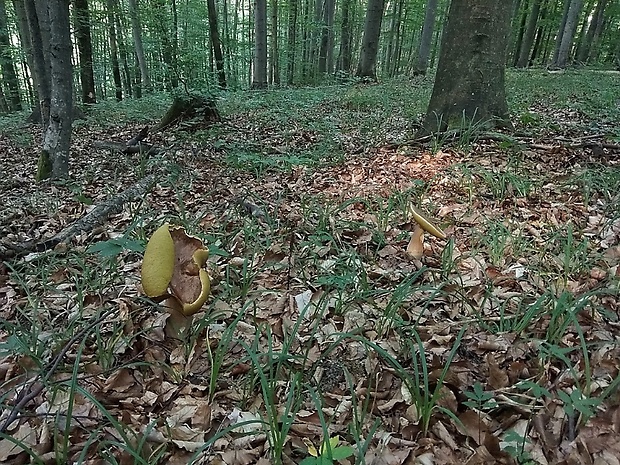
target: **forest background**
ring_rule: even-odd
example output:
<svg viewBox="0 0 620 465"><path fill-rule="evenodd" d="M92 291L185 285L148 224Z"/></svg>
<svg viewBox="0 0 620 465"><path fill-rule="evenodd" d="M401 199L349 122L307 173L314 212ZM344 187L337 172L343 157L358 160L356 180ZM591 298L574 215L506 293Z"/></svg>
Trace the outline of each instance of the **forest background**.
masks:
<svg viewBox="0 0 620 465"><path fill-rule="evenodd" d="M306 463L616 463L620 454L618 292L620 269L620 149L620 3L612 0L265 1L164 0L0 0L0 181L4 198L0 235L0 463ZM182 239L211 255L183 272L188 282L209 273L210 297L193 315L172 312L142 285L143 256L148 239L166 223L181 226L198 240ZM165 291L184 304L180 292L176 283Z"/></svg>

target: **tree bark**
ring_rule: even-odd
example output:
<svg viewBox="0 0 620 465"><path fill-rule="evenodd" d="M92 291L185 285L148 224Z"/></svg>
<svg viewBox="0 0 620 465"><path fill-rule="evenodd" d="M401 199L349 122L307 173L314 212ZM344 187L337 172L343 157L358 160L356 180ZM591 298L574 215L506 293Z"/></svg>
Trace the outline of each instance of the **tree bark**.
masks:
<svg viewBox="0 0 620 465"><path fill-rule="evenodd" d="M55 179L67 177L69 170L69 158L72 124L72 75L69 0L46 0L48 10L50 29L50 46L49 53L51 92L49 122L45 132L37 177L39 181L48 175ZM52 168L47 172L47 168Z"/></svg>
<svg viewBox="0 0 620 465"><path fill-rule="evenodd" d="M527 24L521 44L517 61L516 62L516 67L521 68L528 66L530 54L534 41L542 0L534 0L531 11L530 11Z"/></svg>
<svg viewBox="0 0 620 465"><path fill-rule="evenodd" d="M333 29L335 4L335 0L324 0L320 45L319 54L319 73L321 74L332 73L333 67Z"/></svg>
<svg viewBox="0 0 620 465"><path fill-rule="evenodd" d="M597 31L599 35L603 21L604 13L607 4L607 0L598 0L592 19L588 27L585 38L578 51L576 59L580 62L585 63L589 60L591 49L597 35Z"/></svg>
<svg viewBox="0 0 620 465"><path fill-rule="evenodd" d="M32 70L36 77L35 81L38 85L37 92L39 99L39 103L38 112L40 110L42 126L45 130L48 124L50 109L50 72L44 50L49 50L49 30L44 33L44 29L50 25L47 19L40 21L38 8L35 0L25 0L24 4L28 23L34 66ZM45 7L44 15L47 16L47 10ZM48 40L44 43L44 34Z"/></svg>
<svg viewBox="0 0 620 465"><path fill-rule="evenodd" d="M428 67L428 63L430 55L437 8L437 0L428 0L426 4L425 15L416 62L414 69L414 74L425 74Z"/></svg>
<svg viewBox="0 0 620 465"><path fill-rule="evenodd" d="M120 71L120 66L118 54L116 31L114 15L115 16L114 0L107 0L106 4L107 10L108 30L109 40L113 79L115 88L115 96L117 101L121 101L123 97L122 88L122 83Z"/></svg>
<svg viewBox="0 0 620 465"><path fill-rule="evenodd" d="M340 43L339 54L337 62L337 70L347 74L351 72L351 65L352 61L351 52L352 32L351 17L351 0L343 0L342 7Z"/></svg>
<svg viewBox="0 0 620 465"><path fill-rule="evenodd" d="M210 35L218 78L219 87L222 89L226 89L226 79L224 65L224 61L221 44L215 0L207 0L208 15L209 23Z"/></svg>
<svg viewBox="0 0 620 465"><path fill-rule="evenodd" d="M562 38L558 52L557 60L554 64L554 67L562 69L568 65L574 38L578 24L579 17L583 4L583 0L571 0L568 12L564 30L562 34Z"/></svg>
<svg viewBox="0 0 620 465"><path fill-rule="evenodd" d="M145 92L150 92L152 88L149 71L146 62L143 45L142 36L142 29L140 23L137 0L129 0L129 11L132 27L132 34L136 58L140 70L141 80L141 85Z"/></svg>
<svg viewBox="0 0 620 465"><path fill-rule="evenodd" d="M255 0L255 23L254 27L255 35L255 45L254 50L255 52L254 61L252 83L251 87L254 89L263 89L267 87L267 11L266 0Z"/></svg>
<svg viewBox="0 0 620 465"><path fill-rule="evenodd" d="M423 126L417 135L422 136L432 132L478 124L489 126L504 126L508 124L508 109L505 92L505 64L508 41L511 11L512 6L510 2L498 2L494 0L453 0L451 4L441 46L438 68L431 98Z"/></svg>
<svg viewBox="0 0 620 465"><path fill-rule="evenodd" d="M356 76L363 78L367 78L377 81L376 68L377 58L382 21L385 4L385 0L368 0L365 23L360 56L360 60L358 64Z"/></svg>
<svg viewBox="0 0 620 465"><path fill-rule="evenodd" d="M296 49L297 18L298 16L298 4L299 0L289 0L288 30L287 35L287 84L292 86L294 80Z"/></svg>
<svg viewBox="0 0 620 465"><path fill-rule="evenodd" d="M7 21L5 0L0 0L0 67L2 70L3 80L6 85L6 91L9 111L20 111L22 107L17 74L12 56Z"/></svg>
<svg viewBox="0 0 620 465"><path fill-rule="evenodd" d="M572 0L564 0L562 17L561 21L556 38L555 46L554 51L552 62L553 65L557 62L560 48L565 30L568 17L569 10L572 2Z"/></svg>
<svg viewBox="0 0 620 465"><path fill-rule="evenodd" d="M12 1L16 17L20 42L26 58L27 67L30 71L30 75L27 74L28 69L24 66L24 71L27 81L27 87L29 92L30 102L33 102L33 106L38 106L39 99L38 94L38 87L37 76L32 71L34 68L32 47L25 6L26 1L14 0ZM30 85L30 77L32 77L32 86Z"/></svg>
<svg viewBox="0 0 620 465"><path fill-rule="evenodd" d="M271 40L271 50L269 68L269 82L275 85L279 85L280 83L279 46L278 48L278 0L271 0Z"/></svg>
<svg viewBox="0 0 620 465"><path fill-rule="evenodd" d="M96 104L95 85L93 67L93 61L90 18L88 0L74 0L74 26L78 52L82 98L82 102L86 104Z"/></svg>

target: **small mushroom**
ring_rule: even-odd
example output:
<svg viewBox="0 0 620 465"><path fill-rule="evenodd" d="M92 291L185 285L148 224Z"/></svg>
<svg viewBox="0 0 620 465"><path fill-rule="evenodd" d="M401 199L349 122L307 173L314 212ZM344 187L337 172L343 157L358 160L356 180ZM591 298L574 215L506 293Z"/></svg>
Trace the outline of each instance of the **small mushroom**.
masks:
<svg viewBox="0 0 620 465"><path fill-rule="evenodd" d="M438 238L443 239L447 237L443 231L437 227L425 216L419 211L412 206L410 208L412 217L416 222L416 226L413 232L409 243L407 247L407 254L418 261L423 256L424 248L424 232L427 232Z"/></svg>
<svg viewBox="0 0 620 465"><path fill-rule="evenodd" d="M210 278L205 268L209 253L200 239L188 236L183 228L163 224L152 236L147 245L144 256L141 273L143 290L148 297L165 299L163 305L167 308L170 315L166 325L166 335L181 339L191 324L192 315L199 311L206 301L210 293Z"/></svg>

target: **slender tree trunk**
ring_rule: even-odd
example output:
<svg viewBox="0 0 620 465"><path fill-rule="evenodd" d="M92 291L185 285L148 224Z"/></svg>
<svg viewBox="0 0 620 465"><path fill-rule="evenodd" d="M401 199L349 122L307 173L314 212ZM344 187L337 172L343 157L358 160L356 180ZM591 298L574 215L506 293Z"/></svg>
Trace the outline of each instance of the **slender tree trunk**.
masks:
<svg viewBox="0 0 620 465"><path fill-rule="evenodd" d="M115 21L114 0L107 0L106 4L107 8L108 34L113 78L115 89L115 96L117 101L121 101L123 97L122 88L122 84L118 52L116 32Z"/></svg>
<svg viewBox="0 0 620 465"><path fill-rule="evenodd" d="M129 11L132 27L132 35L134 43L134 47L136 58L140 71L142 88L144 88L145 92L149 92L152 90L152 86L144 52L142 37L142 30L139 17L137 0L129 0Z"/></svg>
<svg viewBox="0 0 620 465"><path fill-rule="evenodd" d="M452 0L443 37L438 67L432 94L423 127L418 135L479 123L492 126L503 126L508 124L508 109L505 91L505 64L510 25L511 3L492 0Z"/></svg>
<svg viewBox="0 0 620 465"><path fill-rule="evenodd" d="M539 16L539 20L536 35L532 52L528 60L527 66L532 66L537 58L540 54L541 49L545 35L547 26L545 20L547 16L548 0L543 0L543 5Z"/></svg>
<svg viewBox="0 0 620 465"><path fill-rule="evenodd" d="M50 115L48 125L45 131L43 146L40 158L37 179L41 180L49 176L56 179L68 176L69 168L69 157L72 123L72 74L71 51L69 5L69 0L45 0L45 8L49 7L48 13L50 27L49 42L50 47L49 52L51 95Z"/></svg>
<svg viewBox="0 0 620 465"><path fill-rule="evenodd" d="M583 0L571 0L564 31L562 35L562 40L558 52L557 60L554 64L554 66L561 69L566 67L568 64L574 38L578 23L580 13L583 6Z"/></svg>
<svg viewBox="0 0 620 465"><path fill-rule="evenodd" d="M263 89L267 87L267 9L266 0L255 0L255 52L253 72L252 83L251 87L254 89Z"/></svg>
<svg viewBox="0 0 620 465"><path fill-rule="evenodd" d="M216 9L215 0L207 0L208 14L210 35L218 78L219 87L222 89L226 89L226 77L225 73L224 62L218 25L217 9Z"/></svg>
<svg viewBox="0 0 620 465"><path fill-rule="evenodd" d="M522 12L518 30L517 35L512 62L515 67L516 63L520 55L520 51L522 47L523 38L525 31L529 6L529 0L525 0L525 3L523 7L523 12Z"/></svg>
<svg viewBox="0 0 620 465"><path fill-rule="evenodd" d="M534 41L538 19L540 11L542 0L534 0L532 6L519 52L518 58L515 66L522 69L528 65L530 54Z"/></svg>
<svg viewBox="0 0 620 465"><path fill-rule="evenodd" d="M49 121L50 95L50 82L49 65L46 60L44 50L49 50L49 30L44 33L44 28L49 26L49 20L39 20L39 10L34 0L25 0L24 4L27 18L30 36L30 41L32 45L32 53L34 66L32 70L36 77L34 80L38 85L37 92L39 99L38 111L40 112L41 120L43 128L47 127ZM43 39L44 35L48 38L45 44ZM40 13L47 15L46 9Z"/></svg>
<svg viewBox="0 0 620 465"><path fill-rule="evenodd" d="M34 68L32 47L25 6L25 0L14 0L12 1L16 17L20 42L26 58L27 67L22 63L23 72L26 80L30 101L33 107L38 105L39 100L38 93L38 86L37 77L32 71ZM32 78L32 87L30 84L30 78Z"/></svg>
<svg viewBox="0 0 620 465"><path fill-rule="evenodd" d="M325 0L323 7L323 13L321 35L319 55L319 73L323 74L332 72L333 68L333 26L334 20L335 0Z"/></svg>
<svg viewBox="0 0 620 465"><path fill-rule="evenodd" d="M558 56L560 48L566 27L568 15L572 0L564 0L562 17L561 21L556 38L554 52L552 61L553 67L558 60Z"/></svg>
<svg viewBox="0 0 620 465"><path fill-rule="evenodd" d="M86 104L92 104L96 103L95 85L93 67L93 60L90 18L88 0L74 0L74 25L79 59L80 79L82 95L82 102Z"/></svg>
<svg viewBox="0 0 620 465"><path fill-rule="evenodd" d="M368 78L376 81L376 66L381 26L385 4L385 0L368 0L363 38L360 56L356 76L364 78Z"/></svg>
<svg viewBox="0 0 620 465"><path fill-rule="evenodd" d="M125 29L121 21L120 15L116 15L115 18L116 22L116 26L119 56L122 67L126 92L129 97L133 96L131 73L128 62L128 53L126 44L124 38L125 37L124 30ZM115 6L118 12L120 10L120 5L118 4L118 0L115 0Z"/></svg>
<svg viewBox="0 0 620 465"><path fill-rule="evenodd" d="M271 0L271 48L269 72L269 82L275 85L280 85L279 55L278 38L278 0Z"/></svg>
<svg viewBox="0 0 620 465"><path fill-rule="evenodd" d="M297 21L298 13L298 4L299 0L289 0L288 30L287 39L287 84L292 85L294 81L295 66L296 48Z"/></svg>
<svg viewBox="0 0 620 465"><path fill-rule="evenodd" d="M437 9L437 0L428 0L426 4L425 15L416 62L414 69L414 74L425 74L427 70L429 58L431 50L432 41Z"/></svg>
<svg viewBox="0 0 620 465"><path fill-rule="evenodd" d="M6 12L5 0L0 0L0 67L2 70L3 80L6 85L8 96L8 106L11 111L18 111L22 109L21 97L20 96L17 74L11 52L11 46L9 36Z"/></svg>
<svg viewBox="0 0 620 465"><path fill-rule="evenodd" d="M584 63L588 61L590 56L590 52L597 36L600 35L600 31L602 26L604 16L604 12L607 5L607 0L599 0L597 4L586 34L585 39L582 43L576 57L577 61Z"/></svg>
<svg viewBox="0 0 620 465"><path fill-rule="evenodd" d="M351 65L352 61L351 54L352 30L351 19L350 15L351 11L351 0L343 0L342 3L341 29L339 54L337 62L337 70L349 74L351 71Z"/></svg>

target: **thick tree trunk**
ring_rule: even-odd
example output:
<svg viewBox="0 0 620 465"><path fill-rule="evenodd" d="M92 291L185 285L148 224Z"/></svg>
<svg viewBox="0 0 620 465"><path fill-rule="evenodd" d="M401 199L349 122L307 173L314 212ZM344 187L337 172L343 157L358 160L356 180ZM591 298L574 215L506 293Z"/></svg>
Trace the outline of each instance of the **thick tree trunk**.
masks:
<svg viewBox="0 0 620 465"><path fill-rule="evenodd" d="M74 5L74 23L77 45L79 61L80 77L82 96L82 102L86 104L92 104L96 103L95 85L93 67L93 61L90 18L88 0L75 0Z"/></svg>
<svg viewBox="0 0 620 465"><path fill-rule="evenodd" d="M49 7L50 39L49 59L51 72L51 99L49 123L45 132L37 177L38 180L44 179L48 175L55 179L67 177L69 170L69 158L72 124L72 73L69 7L69 0L45 0ZM46 172L49 167L50 172Z"/></svg>
<svg viewBox="0 0 620 465"><path fill-rule="evenodd" d="M494 0L453 0L451 4L441 46L438 69L429 106L420 136L436 131L441 131L479 123L489 126L500 126L508 124L508 110L505 92L505 65L512 4L508 2L498 2Z"/></svg>
<svg viewBox="0 0 620 465"><path fill-rule="evenodd" d="M416 62L414 69L414 74L425 74L428 67L428 63L430 55L437 8L437 0L430 0L426 2L425 16L418 51Z"/></svg>
<svg viewBox="0 0 620 465"><path fill-rule="evenodd" d="M226 79L225 75L224 62L218 25L218 21L215 0L207 0L208 16L209 22L210 36L214 54L219 86L222 90L226 88Z"/></svg>
<svg viewBox="0 0 620 465"><path fill-rule="evenodd" d="M562 39L560 45L556 62L555 62L553 66L561 69L564 68L568 65L573 42L577 27L579 18L583 5L583 0L571 0L570 6L568 12L564 30L562 35Z"/></svg>
<svg viewBox="0 0 620 465"><path fill-rule="evenodd" d="M10 111L20 111L22 107L18 81L11 50L7 21L5 0L0 0L0 67L2 71L3 79L6 85L6 90L8 106Z"/></svg>
<svg viewBox="0 0 620 465"><path fill-rule="evenodd" d="M363 78L368 78L376 81L376 66L381 26L385 4L385 0L369 0L366 13L364 32L363 36L360 56L356 76Z"/></svg>
<svg viewBox="0 0 620 465"><path fill-rule="evenodd" d="M287 84L292 85L294 81L296 49L297 18L298 14L298 0L289 0L288 30L287 37Z"/></svg>
<svg viewBox="0 0 620 465"><path fill-rule="evenodd" d="M534 0L529 16L527 24L521 44L517 61L516 62L516 67L523 68L528 65L530 54L534 41L538 19L540 11L542 0Z"/></svg>
<svg viewBox="0 0 620 465"><path fill-rule="evenodd" d="M254 89L263 89L267 87L267 11L266 0L255 0L255 48L254 64L253 68L252 83L251 87Z"/></svg>
<svg viewBox="0 0 620 465"><path fill-rule="evenodd" d="M140 23L138 9L137 0L129 0L129 11L132 28L132 35L134 43L134 48L138 64L140 71L142 88L143 88L145 92L150 92L152 88L149 72L146 62L143 45L142 36L142 29Z"/></svg>

